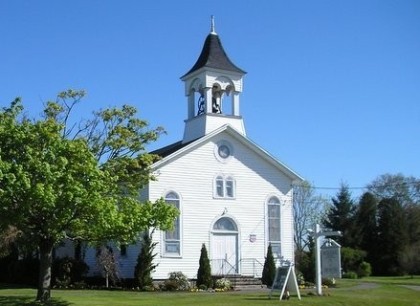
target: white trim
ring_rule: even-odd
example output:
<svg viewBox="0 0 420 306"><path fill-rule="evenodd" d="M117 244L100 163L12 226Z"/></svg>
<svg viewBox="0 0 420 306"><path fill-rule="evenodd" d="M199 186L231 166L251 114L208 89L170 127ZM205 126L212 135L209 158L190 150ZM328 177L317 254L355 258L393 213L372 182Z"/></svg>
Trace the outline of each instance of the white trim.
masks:
<svg viewBox="0 0 420 306"><path fill-rule="evenodd" d="M232 158L234 155L234 149L231 143L225 140L221 140L216 143L214 147L214 155L219 162L224 163L224 164L229 162ZM219 149L224 146L226 146L229 151L229 155L226 157L221 156Z"/></svg>
<svg viewBox="0 0 420 306"><path fill-rule="evenodd" d="M227 200L235 200L236 198L236 189L237 191L236 181L235 177L231 174L227 174L219 173L214 176L213 181L213 197L214 199ZM223 191L223 196L219 196L217 189L217 182L218 178L221 178L223 182L223 187L222 185ZM232 183L232 197L228 196L227 195L227 184L226 184L228 180L233 182Z"/></svg>
<svg viewBox="0 0 420 306"><path fill-rule="evenodd" d="M202 137L193 141L175 152L163 158L151 166L153 172L162 166L168 163L173 159L189 151L194 150L198 146L204 143L210 139L224 131L268 162L287 176L296 184L304 180L301 176L282 163L270 154L248 138L241 134L230 125L226 124L221 127Z"/></svg>
<svg viewBox="0 0 420 306"><path fill-rule="evenodd" d="M241 273L241 267L240 263L241 253L241 229L240 224L235 217L228 213L219 215L214 218L210 225L210 235L209 254L209 258L212 259L214 255L213 252L214 236L221 235L231 235L236 237L236 260L235 264L237 269L236 273L239 274ZM237 231L230 231L214 230L214 226L221 218L227 218L232 220L236 226Z"/></svg>
<svg viewBox="0 0 420 306"><path fill-rule="evenodd" d="M265 229L266 233L265 237L266 251L271 241L272 242L273 242L280 245L280 258L282 255L282 222L283 224L282 217L282 196L273 193L268 195L267 196L265 200L264 205L265 217L264 215L265 223ZM279 236L280 240L270 241L269 217L268 214L269 213L268 208L269 200L272 198L276 198L279 202L279 232L280 230ZM275 255L274 252L273 250L273 255Z"/></svg>
<svg viewBox="0 0 420 306"><path fill-rule="evenodd" d="M182 258L183 256L183 219L182 202L182 198L179 192L178 192L173 189L168 189L163 192L163 199L166 200L166 196L171 193L175 193L178 198L178 204L179 216L176 218L179 218L179 254L173 253L167 253L166 250L166 238L165 240L166 231L161 231L161 238L160 236L161 244L161 251L160 253L162 258Z"/></svg>

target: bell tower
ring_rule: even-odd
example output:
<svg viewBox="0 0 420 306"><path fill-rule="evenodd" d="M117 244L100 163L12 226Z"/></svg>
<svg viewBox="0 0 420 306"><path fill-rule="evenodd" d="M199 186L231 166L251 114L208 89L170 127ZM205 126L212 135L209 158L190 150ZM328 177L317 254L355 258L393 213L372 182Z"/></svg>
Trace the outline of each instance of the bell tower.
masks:
<svg viewBox="0 0 420 306"><path fill-rule="evenodd" d="M200 55L194 65L181 79L185 84L185 94L187 98L188 108L188 116L185 121L185 125L183 143L191 141L204 136L209 133L226 124L229 124L239 132L245 136L245 129L242 117L240 114L240 93L242 92L243 76L247 73L235 65L234 65L227 55L223 47L219 37L215 31L214 19L212 15L210 32L205 41Z"/></svg>

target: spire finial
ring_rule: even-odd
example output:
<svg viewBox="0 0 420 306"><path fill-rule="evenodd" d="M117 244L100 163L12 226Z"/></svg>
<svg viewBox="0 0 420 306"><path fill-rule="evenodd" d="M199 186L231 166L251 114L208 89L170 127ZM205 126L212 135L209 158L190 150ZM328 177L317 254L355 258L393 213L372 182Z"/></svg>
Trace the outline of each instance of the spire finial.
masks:
<svg viewBox="0 0 420 306"><path fill-rule="evenodd" d="M210 34L215 34L216 36L217 32L216 34L215 30L214 17L215 16L211 15L211 30Z"/></svg>

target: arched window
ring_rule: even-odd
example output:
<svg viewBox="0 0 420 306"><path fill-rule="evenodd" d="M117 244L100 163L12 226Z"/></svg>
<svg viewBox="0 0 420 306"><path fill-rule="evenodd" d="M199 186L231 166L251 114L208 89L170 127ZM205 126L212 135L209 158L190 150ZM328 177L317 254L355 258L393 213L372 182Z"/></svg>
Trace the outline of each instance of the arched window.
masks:
<svg viewBox="0 0 420 306"><path fill-rule="evenodd" d="M214 196L218 198L234 198L235 196L235 181L233 177L229 176L218 175L215 180L214 187L215 185Z"/></svg>
<svg viewBox="0 0 420 306"><path fill-rule="evenodd" d="M281 230L280 202L277 197L273 196L274 197L270 197L267 203L267 212L268 234L268 241L271 245L274 257L279 258L281 255Z"/></svg>
<svg viewBox="0 0 420 306"><path fill-rule="evenodd" d="M165 255L181 255L181 244L180 221L180 215L174 220L174 227L172 231L166 231L164 234L164 251ZM169 192L165 197L165 201L167 204L174 205L178 209L180 209L180 200L178 195L174 192Z"/></svg>
<svg viewBox="0 0 420 306"><path fill-rule="evenodd" d="M237 231L237 227L234 221L230 218L226 217L222 217L214 224L213 229L213 230L218 231Z"/></svg>

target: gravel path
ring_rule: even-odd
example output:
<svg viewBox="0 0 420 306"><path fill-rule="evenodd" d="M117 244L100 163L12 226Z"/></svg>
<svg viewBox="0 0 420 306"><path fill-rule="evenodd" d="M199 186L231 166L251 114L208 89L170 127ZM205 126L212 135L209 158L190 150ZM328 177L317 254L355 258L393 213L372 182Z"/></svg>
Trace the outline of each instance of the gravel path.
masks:
<svg viewBox="0 0 420 306"><path fill-rule="evenodd" d="M399 285L402 287L408 288L413 290L420 291L420 286L412 285Z"/></svg>

